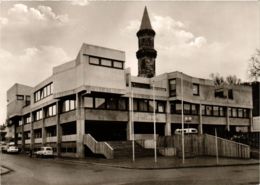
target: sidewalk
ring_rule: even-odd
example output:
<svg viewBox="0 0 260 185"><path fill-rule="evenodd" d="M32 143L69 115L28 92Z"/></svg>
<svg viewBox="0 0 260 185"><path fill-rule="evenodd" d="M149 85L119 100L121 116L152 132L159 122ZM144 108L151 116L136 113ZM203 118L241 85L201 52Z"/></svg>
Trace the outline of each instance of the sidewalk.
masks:
<svg viewBox="0 0 260 185"><path fill-rule="evenodd" d="M78 159L74 159L60 158L55 160L69 161L74 163L102 165L106 166L122 168L133 169L144 169L148 170L157 169L163 169L186 168L190 168L213 167L234 166L247 165L260 165L259 160L255 159L239 159L223 158L219 158L219 162L217 165L215 157L198 157L185 159L185 163L183 164L182 165L182 160L181 158L169 157L159 157L156 164L154 161L154 158L150 157L145 157L147 158L137 158L133 163L131 159L100 159L94 158Z"/></svg>

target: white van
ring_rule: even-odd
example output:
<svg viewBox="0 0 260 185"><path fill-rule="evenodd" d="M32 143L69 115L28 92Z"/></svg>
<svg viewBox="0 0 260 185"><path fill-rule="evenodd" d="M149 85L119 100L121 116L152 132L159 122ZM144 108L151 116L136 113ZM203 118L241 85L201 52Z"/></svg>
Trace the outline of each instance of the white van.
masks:
<svg viewBox="0 0 260 185"><path fill-rule="evenodd" d="M197 134L198 132L199 131L195 128L184 128L183 130L184 134ZM176 129L175 132L175 134L179 134L178 135L182 134L182 129Z"/></svg>

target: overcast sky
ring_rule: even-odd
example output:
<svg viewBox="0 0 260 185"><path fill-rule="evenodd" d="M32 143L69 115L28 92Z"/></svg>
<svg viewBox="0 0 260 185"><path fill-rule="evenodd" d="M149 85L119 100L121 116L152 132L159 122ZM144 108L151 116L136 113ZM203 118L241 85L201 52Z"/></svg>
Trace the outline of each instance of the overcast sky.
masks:
<svg viewBox="0 0 260 185"><path fill-rule="evenodd" d="M53 67L75 58L83 42L126 51L126 67L131 67L132 74L137 75L137 60L135 54L137 50L137 40L136 33L139 28L144 8L147 6L152 26L156 33L155 42L155 48L158 54L156 61L156 74L174 71L180 71L192 76L203 78L209 78L210 73L219 73L225 76L230 74L238 76L244 81L248 81L247 72L247 64L250 57L259 46L260 16L259 2L248 2L235 1L223 2L190 2L168 1L161 2L157 1L124 2L112 1L93 1L80 0L76 1L2 1L0 15L0 32L1 36L0 55L1 66L0 71L0 124L4 123L6 116L6 92L15 82L33 86L51 75Z"/></svg>

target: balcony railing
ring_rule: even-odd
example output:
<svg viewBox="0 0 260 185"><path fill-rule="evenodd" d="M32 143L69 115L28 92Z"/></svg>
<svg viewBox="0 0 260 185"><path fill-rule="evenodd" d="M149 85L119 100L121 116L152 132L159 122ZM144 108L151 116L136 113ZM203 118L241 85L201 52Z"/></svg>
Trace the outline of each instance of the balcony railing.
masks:
<svg viewBox="0 0 260 185"><path fill-rule="evenodd" d="M51 137L46 137L46 142L48 143L53 142L57 142L57 136L53 136Z"/></svg>
<svg viewBox="0 0 260 185"><path fill-rule="evenodd" d="M62 136L62 141L76 141L76 134L72 134L74 135L66 135Z"/></svg>

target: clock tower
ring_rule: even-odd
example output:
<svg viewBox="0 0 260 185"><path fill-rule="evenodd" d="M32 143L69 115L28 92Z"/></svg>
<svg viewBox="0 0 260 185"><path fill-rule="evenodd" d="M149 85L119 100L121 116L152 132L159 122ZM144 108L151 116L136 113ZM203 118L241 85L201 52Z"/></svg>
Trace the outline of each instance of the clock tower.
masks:
<svg viewBox="0 0 260 185"><path fill-rule="evenodd" d="M146 6L144 10L144 11L140 28L138 32L137 31L138 43L138 48L139 48L136 54L138 61L138 76L142 77L151 78L155 76L155 59L157 55L157 51L154 48L154 40L155 32L152 28L147 10Z"/></svg>

